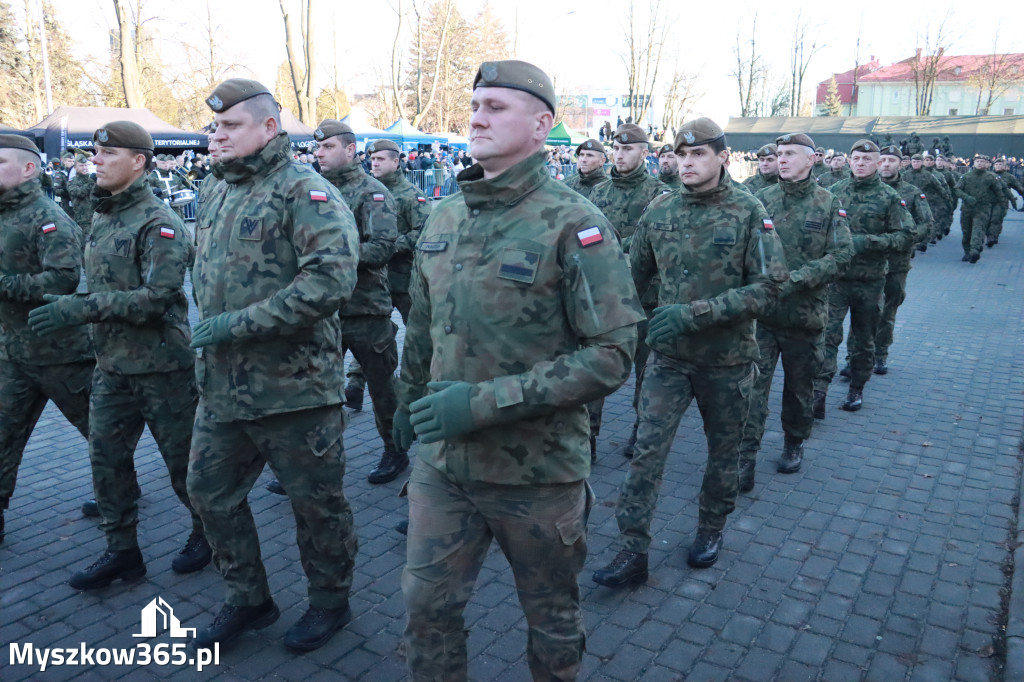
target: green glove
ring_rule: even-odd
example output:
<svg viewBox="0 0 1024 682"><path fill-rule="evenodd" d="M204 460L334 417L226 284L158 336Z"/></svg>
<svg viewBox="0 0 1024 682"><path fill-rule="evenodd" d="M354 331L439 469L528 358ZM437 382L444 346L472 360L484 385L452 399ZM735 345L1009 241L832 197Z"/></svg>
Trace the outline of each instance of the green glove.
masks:
<svg viewBox="0 0 1024 682"><path fill-rule="evenodd" d="M235 320L235 312L225 312L200 321L192 331L191 348L198 348L203 346L220 344L234 339L230 330Z"/></svg>
<svg viewBox="0 0 1024 682"><path fill-rule="evenodd" d="M470 401L475 386L471 382L429 382L427 386L433 393L413 402L410 406L410 422L420 441L425 444L442 441L474 430Z"/></svg>
<svg viewBox="0 0 1024 682"><path fill-rule="evenodd" d="M39 335L48 335L66 327L77 326L87 323L84 298L72 295L62 296L46 294L42 298L49 303L29 311L28 322L33 331Z"/></svg>
<svg viewBox="0 0 1024 682"><path fill-rule="evenodd" d="M649 325L648 340L649 344L669 341L674 338L699 329L696 325L692 308L690 304L673 304L656 308Z"/></svg>
<svg viewBox="0 0 1024 682"><path fill-rule="evenodd" d="M416 436L413 426L410 420L410 411L407 409L400 408L396 410L393 419L392 436L396 445L401 452L407 452Z"/></svg>

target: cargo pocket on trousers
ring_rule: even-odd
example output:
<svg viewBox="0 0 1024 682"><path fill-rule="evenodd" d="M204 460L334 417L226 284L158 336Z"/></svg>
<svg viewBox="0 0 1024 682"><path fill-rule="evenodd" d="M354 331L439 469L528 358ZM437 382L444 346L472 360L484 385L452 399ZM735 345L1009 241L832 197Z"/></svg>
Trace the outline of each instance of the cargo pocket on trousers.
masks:
<svg viewBox="0 0 1024 682"><path fill-rule="evenodd" d="M563 546L573 546L585 536L587 518L589 514L589 509L592 505L592 498L593 494L588 485L584 481L585 487L583 504L584 508L580 509L578 504L573 506L571 510L554 522Z"/></svg>
<svg viewBox="0 0 1024 682"><path fill-rule="evenodd" d="M323 423L318 425L306 435L307 443L314 456L320 458L332 450L335 446L340 444L342 433L344 427L341 419L336 420L328 420Z"/></svg>
<svg viewBox="0 0 1024 682"><path fill-rule="evenodd" d="M759 370L756 364L752 364L751 370L747 377L738 382L738 390L742 398L749 399L752 393L753 386L759 374Z"/></svg>

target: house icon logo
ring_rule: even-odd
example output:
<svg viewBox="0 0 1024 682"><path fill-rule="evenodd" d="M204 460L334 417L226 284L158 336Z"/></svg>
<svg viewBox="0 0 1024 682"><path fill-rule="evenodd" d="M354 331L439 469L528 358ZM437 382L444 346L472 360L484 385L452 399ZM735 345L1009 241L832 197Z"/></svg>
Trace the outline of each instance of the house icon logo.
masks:
<svg viewBox="0 0 1024 682"><path fill-rule="evenodd" d="M196 633L196 628L182 628L178 618L174 615L173 608L160 597L156 597L141 611L141 632L132 636L136 638L155 638L161 629L169 631L170 636L176 638L186 638L190 636L194 637Z"/></svg>

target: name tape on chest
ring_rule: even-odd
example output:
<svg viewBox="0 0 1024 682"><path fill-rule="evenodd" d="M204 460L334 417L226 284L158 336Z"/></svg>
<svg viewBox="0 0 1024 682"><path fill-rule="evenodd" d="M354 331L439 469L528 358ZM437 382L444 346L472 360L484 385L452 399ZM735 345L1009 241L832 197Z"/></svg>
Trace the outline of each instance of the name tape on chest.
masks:
<svg viewBox="0 0 1024 682"><path fill-rule="evenodd" d="M160 236L164 238L174 239L175 235L175 229L168 227L160 227Z"/></svg>
<svg viewBox="0 0 1024 682"><path fill-rule="evenodd" d="M50 222L41 226L41 231L46 234L56 231L57 227L54 223Z"/></svg>
<svg viewBox="0 0 1024 682"><path fill-rule="evenodd" d="M762 220L764 229L767 230L772 230L774 229L774 225L772 220L767 218Z"/></svg>
<svg viewBox="0 0 1024 682"><path fill-rule="evenodd" d="M311 201L316 201L325 202L328 200L328 196L326 192L321 190L310 190L310 197Z"/></svg>
<svg viewBox="0 0 1024 682"><path fill-rule="evenodd" d="M577 236L582 246L585 247L595 244L600 243L604 241L603 236L599 227L595 226L578 231Z"/></svg>
<svg viewBox="0 0 1024 682"><path fill-rule="evenodd" d="M372 200L375 202L382 202L386 199L385 198L383 193L373 193L372 196Z"/></svg>

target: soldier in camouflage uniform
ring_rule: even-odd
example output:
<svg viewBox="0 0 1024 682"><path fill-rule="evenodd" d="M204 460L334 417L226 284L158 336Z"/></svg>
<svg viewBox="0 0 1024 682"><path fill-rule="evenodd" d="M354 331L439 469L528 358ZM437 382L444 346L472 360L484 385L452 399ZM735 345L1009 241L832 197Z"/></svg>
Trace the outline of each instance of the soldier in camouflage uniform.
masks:
<svg viewBox="0 0 1024 682"><path fill-rule="evenodd" d="M963 201L960 220L962 235L963 260L974 264L979 260L992 223L997 219L1000 206L1006 202L1007 189L995 174L987 170L990 160L985 156L979 156L974 159L972 169L959 178L955 191Z"/></svg>
<svg viewBox="0 0 1024 682"><path fill-rule="evenodd" d="M91 223L96 202L93 196L93 189L96 183L95 175L88 174L88 166L91 156L86 152L75 150L75 176L68 182L67 191L72 217L81 229L86 240L91 232Z"/></svg>
<svg viewBox="0 0 1024 682"><path fill-rule="evenodd" d="M936 223L935 216L941 214L952 200L952 196L944 180L925 167L923 154L916 154L911 157L911 168L900 174L905 183L915 186L919 191L913 194L908 190L901 190L900 186L893 184L883 173L883 180L895 188L907 200L906 194L911 194L914 198L923 193L927 197L928 211L930 215L928 222L931 226L929 233L925 235L917 246L918 251L925 251L927 243L936 244L942 228ZM908 200L908 208L913 216L914 211Z"/></svg>
<svg viewBox="0 0 1024 682"><path fill-rule="evenodd" d="M823 147L819 146L815 148L815 163L812 168L811 175L815 180L820 176L831 171L830 166L824 162L825 150Z"/></svg>
<svg viewBox="0 0 1024 682"><path fill-rule="evenodd" d="M911 156L923 153L924 147L917 132L911 132L910 139L907 145L907 154Z"/></svg>
<svg viewBox="0 0 1024 682"><path fill-rule="evenodd" d="M382 183L366 174L357 156L355 138L350 127L336 120L325 119L313 133L318 142L316 156L325 178L337 188L354 215L360 238L358 280L354 291L340 311L342 331L342 351L351 351L369 387L377 430L383 442L383 452L377 467L367 476L370 483L377 484L391 482L407 468L409 462L406 450L396 446L392 436L392 422L397 403L394 385L394 373L398 365L398 353L395 338L397 327L390 319L393 307L388 284L388 263L394 254L398 234L396 205L390 193ZM360 407L362 402L362 385L346 387L346 403L350 395L357 396Z"/></svg>
<svg viewBox="0 0 1024 682"><path fill-rule="evenodd" d="M759 350L758 368L740 448L739 485L741 491L748 492L754 488L756 456L760 448L768 412L768 399L776 367L781 355L784 373L781 420L784 433L784 449L777 466L779 473L795 473L801 468L804 442L811 435L814 379L820 368L823 350L822 334L827 320L827 285L839 275L852 258L853 248L846 215L838 199L827 190L816 185L810 173L813 163L814 142L806 134L791 134L777 138L780 179L778 184L760 191L756 196L763 204L781 241L787 265L791 269L789 282L783 284L778 302L758 319L755 336Z"/></svg>
<svg viewBox="0 0 1024 682"><path fill-rule="evenodd" d="M589 199L595 187L609 179L603 168L607 160L605 146L595 139L589 139L576 148L577 164L577 172L569 176L565 181L566 186Z"/></svg>
<svg viewBox="0 0 1024 682"><path fill-rule="evenodd" d="M947 232L952 218L953 206L956 200L952 191L955 181L950 185L936 157L925 153L922 166L925 171L929 172L945 192L944 196L940 194L938 198L929 196L929 205L932 210L933 220L933 241L929 240L930 244L940 241Z"/></svg>
<svg viewBox="0 0 1024 682"><path fill-rule="evenodd" d="M627 254L640 217L654 198L672 191L647 171L645 160L648 148L647 132L635 124L627 123L618 127L613 137L613 151L615 164L609 180L595 188L590 199L610 221L623 249ZM633 400L634 410L638 409L640 390L649 350L644 340L647 334L646 320L638 327L638 343L634 361L636 379ZM588 406L591 419L591 446L594 453L602 419L603 403L603 398ZM649 317L657 303L657 281L648 290L638 292L646 313ZM623 451L624 457L632 457L636 441L638 425L638 419L634 424L629 440Z"/></svg>
<svg viewBox="0 0 1024 682"><path fill-rule="evenodd" d="M157 166L149 175L150 184L158 191L160 199L169 201L177 191L188 189L183 179L175 170L175 164L174 157L169 154L155 156ZM172 210L184 221L184 205L172 206Z"/></svg>
<svg viewBox="0 0 1024 682"><path fill-rule="evenodd" d="M877 170L879 162L879 147L869 140L860 140L852 147L850 159L853 177L832 186L831 191L841 202L848 216L855 254L849 265L836 282L830 284L828 321L826 329L824 361L815 382L814 414L818 418L824 418L826 393L837 369L837 352L843 338L843 326L848 310L851 318L848 346L850 359L851 385L842 409L854 412L862 408L864 387L871 375L874 358L874 341L880 314L880 303L884 288L888 253L902 251L913 245L916 240L915 225L896 191L882 182Z"/></svg>
<svg viewBox="0 0 1024 682"><path fill-rule="evenodd" d="M308 580L309 609L284 637L286 646L300 652L320 647L350 619L349 600L357 542L351 508L343 493L343 357L337 312L356 286L359 240L354 219L337 190L309 167L292 161L288 136L280 130L279 107L264 85L245 79L230 79L220 84L205 101L216 114L211 138L212 176L204 182L196 227L198 250L192 277L200 318L191 345L202 348L196 366L200 395L188 476L189 493L200 513L227 589L225 604L211 625L197 633L196 647L224 646L248 629L266 627L279 617L260 555L259 540L247 496L266 463L286 488L295 518L300 559Z"/></svg>
<svg viewBox="0 0 1024 682"><path fill-rule="evenodd" d="M89 422L89 441L95 497L109 548L99 560L73 576L68 584L82 591L108 586L113 580L139 578L147 572L137 541L138 507L135 494L134 451L147 425L167 466L173 490L192 516L192 534L171 568L178 573L196 572L210 562L211 555L198 514L193 510L185 485L197 397L184 286L185 273L195 253L179 219L151 193L145 174L152 157L153 141L149 134L135 123L119 121L106 124L94 133L97 172L96 211L84 258L88 295L43 297L52 302L29 313L29 323L38 334L91 323L97 363L92 382Z"/></svg>
<svg viewBox="0 0 1024 682"><path fill-rule="evenodd" d="M758 170L756 174L745 179L743 183L751 193L755 194L766 187L777 184L779 180L777 145L769 143L758 149L756 154L758 166Z"/></svg>
<svg viewBox="0 0 1024 682"><path fill-rule="evenodd" d="M41 165L39 153L32 141L20 135L0 134L0 305L0 543L4 537L4 513L13 494L25 446L47 401L51 400L87 440L89 391L95 362L88 331L83 327L69 328L44 339L36 335L27 324L28 310L44 301L43 296L73 293L79 282L81 262L81 232L75 223L53 202L45 197L36 181Z"/></svg>
<svg viewBox="0 0 1024 682"><path fill-rule="evenodd" d="M394 141L382 139L367 146L371 161L371 172L391 193L396 203L398 222L398 237L395 243L395 252L388 264L388 282L393 306L400 311L403 322L407 324L411 301L408 291L415 245L426 219L429 215L431 204L423 194L398 171L400 149ZM347 371L346 405L352 409L361 410L366 381L358 361L353 359Z"/></svg>
<svg viewBox="0 0 1024 682"><path fill-rule="evenodd" d="M906 283L911 264L913 247L897 251L890 251L887 260L888 265L883 293L883 303L875 339L874 373L880 375L888 374L888 351L892 343L896 313L906 296ZM930 209L928 195L919 187L909 182L898 172L899 162L898 148L893 146L880 149L879 175L886 184L897 191L914 221L916 235L919 243L930 234L934 234L933 215ZM931 178L924 170L925 176L918 173L917 177Z"/></svg>
<svg viewBox="0 0 1024 682"><path fill-rule="evenodd" d="M940 156L935 159L936 172L946 182L946 186L950 194L950 201L947 213L943 216L944 220L942 227L942 236L946 236L950 234L953 219L960 197L956 189L959 177L955 171L953 163L945 157Z"/></svg>
<svg viewBox="0 0 1024 682"><path fill-rule="evenodd" d="M594 581L612 588L647 581L651 525L667 457L681 418L692 400L697 400L708 442L708 458L700 497L697 535L687 554L690 567L709 567L717 560L727 516L734 510L737 491L739 449L756 372L758 349L754 336L755 316L765 313L778 297L779 286L788 279L782 246L761 203L750 194L734 189L723 166L729 155L723 130L710 119L700 118L682 125L675 141L683 188L654 201L640 220L629 254L632 275L638 291L645 291L658 276L657 304L649 325L648 343L651 351L640 399L640 425L635 452L615 506L622 548L610 563L593 574Z"/></svg>
<svg viewBox="0 0 1024 682"><path fill-rule="evenodd" d="M396 435L411 442L415 432L421 443L408 487L410 518L402 589L408 616L405 638L410 680L467 680L467 633L462 614L493 539L510 563L528 625L527 660L535 680L575 680L579 672L585 640L577 575L586 558L586 524L593 497L586 480L590 472L586 402L616 390L628 378L638 322L643 318L626 262L609 223L592 204L548 176L543 149L556 105L551 80L535 66L518 61L484 62L474 80L470 141L475 164L457 176L461 192L442 201L433 211L419 241L412 282L413 305L404 345Z"/></svg>
<svg viewBox="0 0 1024 682"><path fill-rule="evenodd" d="M64 210L70 216L70 195L68 191L69 178L69 174L74 165L74 155L68 151L64 151L60 157L60 164L54 171L52 179L54 199Z"/></svg>
<svg viewBox="0 0 1024 682"><path fill-rule="evenodd" d="M659 172L659 178L665 185L673 188L677 188L682 184L678 172L678 167L672 144L666 144L661 147L658 154Z"/></svg>
<svg viewBox="0 0 1024 682"><path fill-rule="evenodd" d="M1007 201L1002 203L998 208L997 219L988 236L987 246L991 247L997 244L1003 228L1003 222L1010 206L1016 204L1010 190L1016 191L1018 195L1024 198L1024 187L1018 179L1011 173L1007 172L1008 166L1005 157L998 157L993 164L993 172L1002 182L1006 190Z"/></svg>
<svg viewBox="0 0 1024 682"><path fill-rule="evenodd" d="M817 184L823 187L827 188L837 183L850 177L850 173L846 163L846 156L841 152L836 152L830 160L829 164L830 168L829 172L819 175L816 180Z"/></svg>

